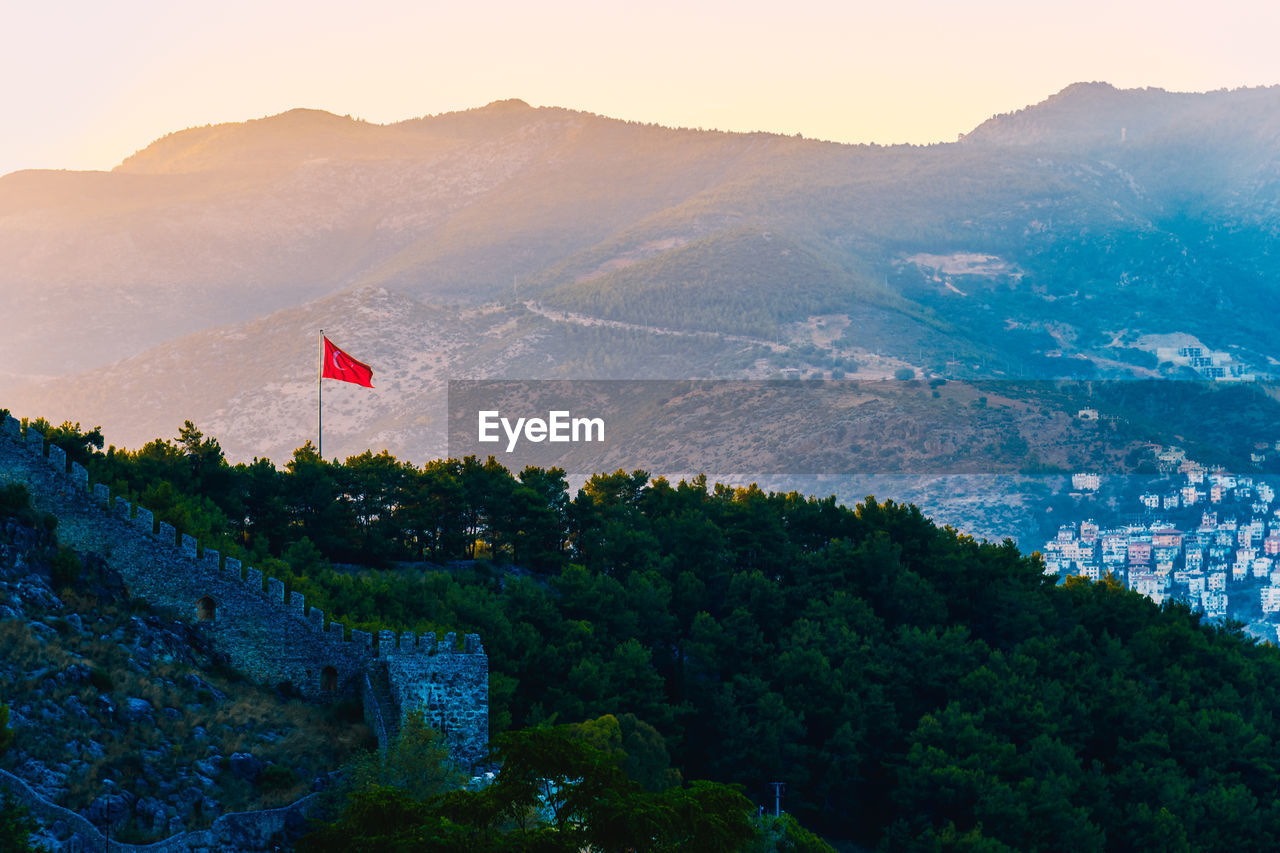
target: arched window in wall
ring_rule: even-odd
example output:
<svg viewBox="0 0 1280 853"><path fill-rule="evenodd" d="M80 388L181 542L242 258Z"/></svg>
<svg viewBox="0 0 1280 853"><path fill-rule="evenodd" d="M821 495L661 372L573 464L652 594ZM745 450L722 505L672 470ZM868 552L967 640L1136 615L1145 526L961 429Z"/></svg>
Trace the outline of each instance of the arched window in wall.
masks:
<svg viewBox="0 0 1280 853"><path fill-rule="evenodd" d="M199 599L196 603L196 620L202 623L215 621L217 605L213 598L206 596Z"/></svg>

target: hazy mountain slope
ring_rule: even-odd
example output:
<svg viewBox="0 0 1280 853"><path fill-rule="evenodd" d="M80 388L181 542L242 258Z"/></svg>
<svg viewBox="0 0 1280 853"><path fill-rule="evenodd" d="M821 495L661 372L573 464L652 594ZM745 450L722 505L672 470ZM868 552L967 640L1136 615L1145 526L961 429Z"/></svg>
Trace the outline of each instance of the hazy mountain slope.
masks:
<svg viewBox="0 0 1280 853"><path fill-rule="evenodd" d="M1201 93L1175 93L1158 89L1120 90L1104 83L1076 84L1038 104L1010 114L993 117L965 136L962 144L974 147L1013 147L1102 159L1131 173L1164 217L1221 209L1254 219L1275 212L1280 178L1280 86Z"/></svg>
<svg viewBox="0 0 1280 853"><path fill-rule="evenodd" d="M189 130L161 139L110 174L26 172L0 178L0 333L6 338L6 371L56 373L103 363L211 324L240 321L342 289L356 281L397 285L419 295L468 299L488 297L560 258L719 181L760 146L742 137L640 126L564 110L536 110L507 101L466 115L431 118L382 127L302 109L259 121ZM81 346L36 357L30 352L49 337L79 339Z"/></svg>
<svg viewBox="0 0 1280 853"><path fill-rule="evenodd" d="M1194 94L1169 92L1159 89L1121 90L1103 82L1074 83L1038 104L1010 113L994 116L963 137L964 142L1008 145L1047 146L1061 149L1112 146L1126 142L1139 144L1167 134L1171 129L1201 117L1208 99L1223 99L1224 93Z"/></svg>
<svg viewBox="0 0 1280 853"><path fill-rule="evenodd" d="M740 375L765 349L744 341L726 341L703 335L658 335L644 331L552 321L519 306L475 308L433 306L381 288L361 288L241 324L198 332L110 366L67 379L42 382L7 393L4 404L18 415L103 425L115 443L136 448L152 438L173 436L185 418L221 439L229 457L240 461L263 455L281 464L307 440L316 441L318 332L322 327L333 342L374 367L374 390L327 380L324 389L325 456L338 458L382 447L419 462L446 455L447 382L452 378L514 377L527 378L685 378L732 370Z"/></svg>
<svg viewBox="0 0 1280 853"><path fill-rule="evenodd" d="M632 124L566 111L528 110L529 122L520 132L554 135L555 141L513 181L474 200L433 231L371 270L363 282L393 286L423 297L489 298L530 282L574 252L588 248L717 186L757 169L771 157L772 138L677 130ZM706 228L685 223L678 229L683 236L705 233Z"/></svg>
<svg viewBox="0 0 1280 853"><path fill-rule="evenodd" d="M1172 92L1156 88L1122 90L1102 82L1074 83L1042 102L1017 111L993 117L963 137L964 143L1052 146L1061 149L1166 144L1178 137L1216 138L1222 143L1272 141L1280 120L1275 110L1280 106L1280 86L1196 93ZM1253 128L1241 139L1238 132L1247 128Z"/></svg>
<svg viewBox="0 0 1280 853"><path fill-rule="evenodd" d="M316 128L287 114L264 123L269 143L286 136L288 157L279 157L261 140L232 140L225 152L214 129L175 135L158 143L164 156L135 155L120 173L70 176L20 173L0 179L0 257L4 262L0 331L13 344L10 366L28 361L25 351L48 337L76 337L84 344L73 352L58 352L44 364L57 369L84 367L138 352L142 347L215 323L244 320L337 290L444 219L453 210L504 181L538 153L537 138L492 139L478 145L432 138L416 142L409 156L389 156L406 149L404 135L391 130L394 151L363 149L363 157L305 159ZM136 174L147 164L158 170L211 165L210 170ZM367 130L352 121L330 117L327 127ZM210 164L199 155L211 147L219 156ZM234 158L247 147L251 155L242 164ZM51 184L61 191L45 198L42 192Z"/></svg>
<svg viewBox="0 0 1280 853"><path fill-rule="evenodd" d="M537 299L569 312L630 324L768 335L817 313L848 315L848 339L947 375L1107 375L1158 370L1145 336L1181 333L1266 371L1278 354L1272 318L1280 309L1280 236L1274 224L1280 208L1280 88L1185 95L1081 83L1015 115L992 118L957 144L922 147L845 146L781 136L674 130L508 100L475 110L379 126L309 110L171 134L133 156L112 173L15 173L0 180L0 390L96 367L195 331L246 322L356 287L382 286L426 303ZM581 350L550 357L560 366L598 361ZM64 404L50 385L42 410Z"/></svg>
<svg viewBox="0 0 1280 853"><path fill-rule="evenodd" d="M826 247L806 245L784 234L744 229L717 234L651 257L613 258L600 265L595 272L550 292L546 301L551 305L612 319L624 319L665 327L777 337L780 324L787 320L844 310L856 303L898 306L902 301L870 279L866 272L844 268Z"/></svg>

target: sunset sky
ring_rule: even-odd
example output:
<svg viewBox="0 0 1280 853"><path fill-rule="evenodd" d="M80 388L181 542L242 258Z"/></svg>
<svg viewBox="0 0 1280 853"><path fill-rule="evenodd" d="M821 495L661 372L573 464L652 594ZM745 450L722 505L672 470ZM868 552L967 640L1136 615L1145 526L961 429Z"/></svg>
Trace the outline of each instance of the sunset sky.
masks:
<svg viewBox="0 0 1280 853"><path fill-rule="evenodd" d="M993 114L1015 110L1083 79L1184 91L1280 83L1280 53L1272 45L1280 24L1280 5L1268 2L1082 2L1050 4L1005 0L877 2L652 2L624 4L563 0L541 3L372 0L359 7L330 0L270 5L233 0L212 6L124 0L120 3L9 4L0 41L6 131L0 135L0 174L23 168L105 169L167 132L195 125L260 117L296 107L314 107L382 123L475 106L508 97L661 124L734 130L764 130L848 142L948 142Z"/></svg>

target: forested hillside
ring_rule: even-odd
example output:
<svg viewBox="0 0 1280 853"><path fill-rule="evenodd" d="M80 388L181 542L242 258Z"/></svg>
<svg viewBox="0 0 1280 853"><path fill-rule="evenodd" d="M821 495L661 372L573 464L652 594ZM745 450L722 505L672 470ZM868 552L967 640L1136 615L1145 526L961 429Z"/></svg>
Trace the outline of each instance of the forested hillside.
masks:
<svg viewBox="0 0 1280 853"><path fill-rule="evenodd" d="M476 459L434 461L419 467L379 453L330 464L302 447L286 467L226 464L217 442L188 424L176 441L157 441L136 452L96 450L101 438L68 425L51 433L100 478L131 490L161 518L279 572L333 616L374 628L478 631L491 660L494 731L625 715L660 732L681 774L741 784L752 799L765 803L771 780L789 783L785 807L827 837L885 849L1266 849L1280 841L1275 706L1280 700L1280 652L1176 606L1162 608L1110 581L1056 583L1012 546L977 542L933 524L914 508L870 499L851 509L823 499L690 482L651 481L643 471L597 475L571 496L560 471L529 468L517 474Z"/></svg>

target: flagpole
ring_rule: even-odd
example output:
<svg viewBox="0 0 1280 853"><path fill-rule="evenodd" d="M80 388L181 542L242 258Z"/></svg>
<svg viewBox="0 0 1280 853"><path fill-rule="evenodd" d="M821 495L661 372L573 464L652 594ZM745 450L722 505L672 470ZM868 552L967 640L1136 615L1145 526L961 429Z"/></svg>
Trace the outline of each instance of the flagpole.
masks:
<svg viewBox="0 0 1280 853"><path fill-rule="evenodd" d="M321 329L318 344L319 348L318 371L318 411L317 415L318 437L318 455L323 462L322 402L323 398L323 386L322 382L323 376L324 342L323 328Z"/></svg>

